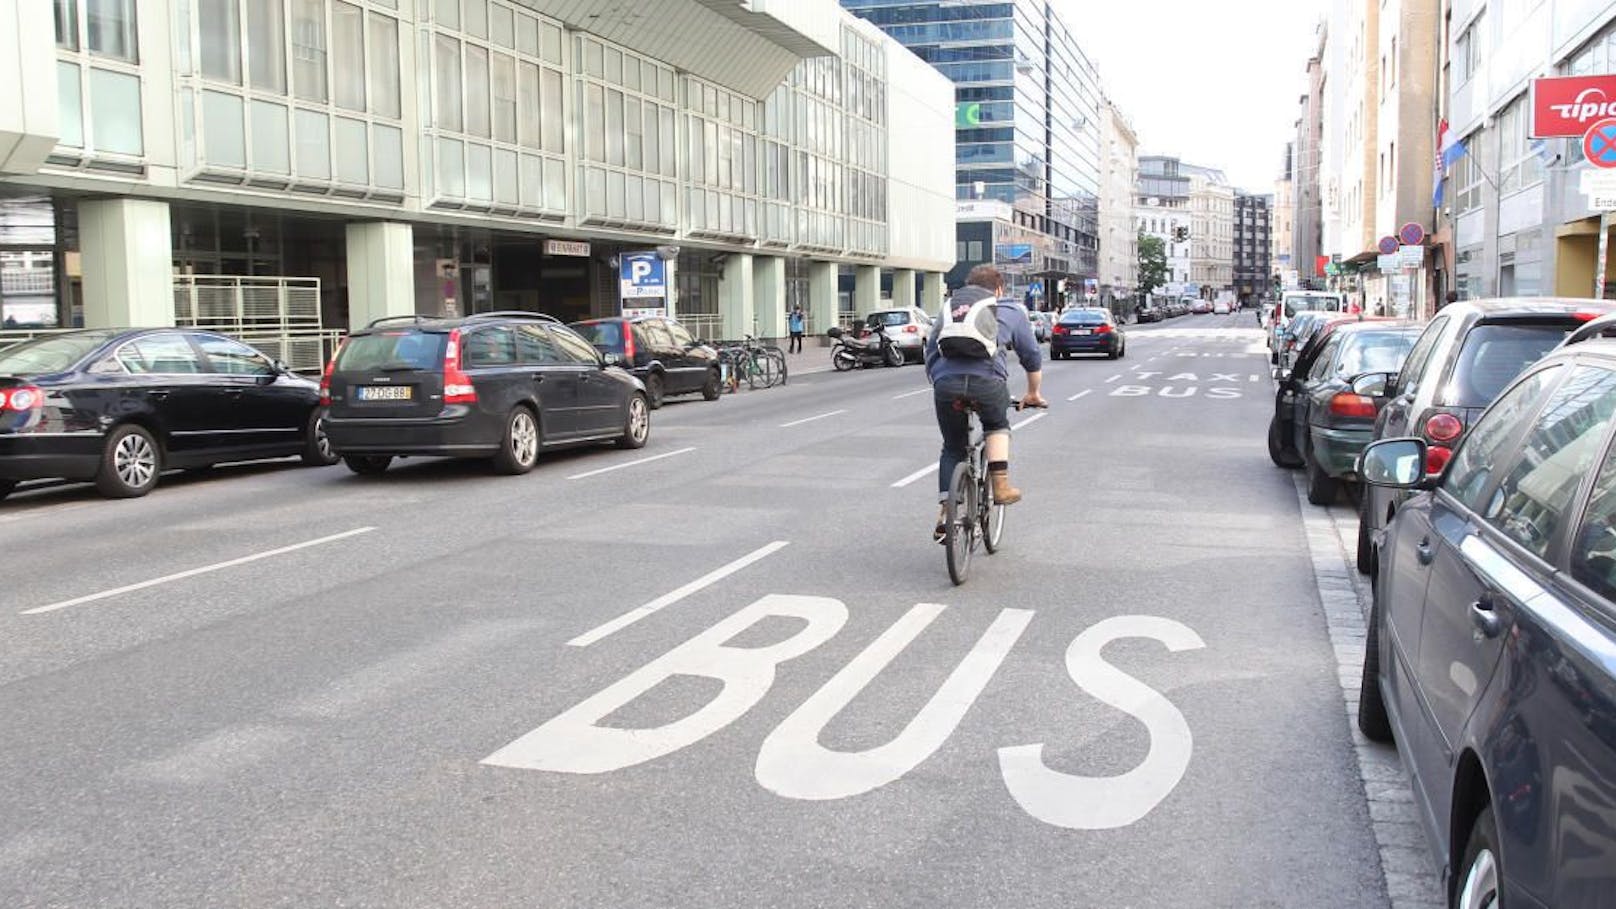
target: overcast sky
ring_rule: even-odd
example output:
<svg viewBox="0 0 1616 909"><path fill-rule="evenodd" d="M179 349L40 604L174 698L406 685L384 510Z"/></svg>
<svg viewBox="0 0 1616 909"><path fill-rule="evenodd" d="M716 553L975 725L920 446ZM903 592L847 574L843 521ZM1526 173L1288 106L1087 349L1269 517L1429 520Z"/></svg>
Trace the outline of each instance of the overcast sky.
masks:
<svg viewBox="0 0 1616 909"><path fill-rule="evenodd" d="M1133 122L1140 138L1140 153L1175 154L1194 164L1222 168L1236 187L1260 193L1271 192L1280 170L1285 142L1293 137L1299 97L1305 89L1305 64L1313 46L1315 26L1328 10L1324 0L1241 0L1235 4L1198 0L1052 0L1058 12L1097 67L1107 93Z"/></svg>

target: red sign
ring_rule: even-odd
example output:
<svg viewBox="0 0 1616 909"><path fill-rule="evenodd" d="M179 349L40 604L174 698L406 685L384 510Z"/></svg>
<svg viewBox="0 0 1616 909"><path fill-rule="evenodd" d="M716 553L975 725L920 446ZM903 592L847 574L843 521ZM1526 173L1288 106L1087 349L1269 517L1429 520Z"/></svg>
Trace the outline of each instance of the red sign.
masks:
<svg viewBox="0 0 1616 909"><path fill-rule="evenodd" d="M1412 246L1422 245L1426 235L1423 226L1416 222L1408 222L1401 227L1398 234L1398 238L1403 245Z"/></svg>
<svg viewBox="0 0 1616 909"><path fill-rule="evenodd" d="M1599 120L1587 131L1582 142L1583 152L1588 161L1595 167L1609 169L1616 168L1616 117Z"/></svg>
<svg viewBox="0 0 1616 909"><path fill-rule="evenodd" d="M1593 75L1589 76L1536 79L1532 82L1533 116L1530 134L1532 138L1563 138L1584 136L1595 121L1616 115L1616 75Z"/></svg>

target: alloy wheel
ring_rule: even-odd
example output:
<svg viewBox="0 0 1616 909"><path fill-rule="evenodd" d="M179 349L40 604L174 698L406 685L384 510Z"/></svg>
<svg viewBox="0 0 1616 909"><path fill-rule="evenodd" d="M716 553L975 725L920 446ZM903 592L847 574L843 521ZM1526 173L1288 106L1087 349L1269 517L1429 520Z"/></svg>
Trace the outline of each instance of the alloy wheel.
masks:
<svg viewBox="0 0 1616 909"><path fill-rule="evenodd" d="M1493 909L1498 905L1499 899L1498 865L1491 849L1482 849L1475 857L1466 873L1457 903L1458 909Z"/></svg>
<svg viewBox="0 0 1616 909"><path fill-rule="evenodd" d="M630 400L629 431L635 443L643 443L648 436L650 423L649 408L644 398L637 396Z"/></svg>
<svg viewBox="0 0 1616 909"><path fill-rule="evenodd" d="M120 480L127 486L133 489L140 489L150 484L155 476L157 467L157 454L146 437L139 433L131 433L118 440L114 453L114 468Z"/></svg>
<svg viewBox="0 0 1616 909"><path fill-rule="evenodd" d="M326 430L326 418L322 416L317 419L315 426L315 442L317 450L322 459L328 463L335 463L336 457Z"/></svg>
<svg viewBox="0 0 1616 909"><path fill-rule="evenodd" d="M538 444L538 431L532 414L524 409L513 416L510 434L511 453L514 461L523 465L531 464L537 458Z"/></svg>

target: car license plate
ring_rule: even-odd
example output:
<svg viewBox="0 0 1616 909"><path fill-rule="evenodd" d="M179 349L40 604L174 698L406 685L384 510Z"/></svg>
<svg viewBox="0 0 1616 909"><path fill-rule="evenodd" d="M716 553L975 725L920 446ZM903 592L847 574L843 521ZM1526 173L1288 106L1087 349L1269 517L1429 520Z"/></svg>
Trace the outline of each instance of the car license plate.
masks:
<svg viewBox="0 0 1616 909"><path fill-rule="evenodd" d="M1089 329L1074 329L1072 333L1075 335L1089 335L1093 332Z"/></svg>
<svg viewBox="0 0 1616 909"><path fill-rule="evenodd" d="M413 387L407 386L361 386L356 389L356 398L361 401L406 401L413 400Z"/></svg>

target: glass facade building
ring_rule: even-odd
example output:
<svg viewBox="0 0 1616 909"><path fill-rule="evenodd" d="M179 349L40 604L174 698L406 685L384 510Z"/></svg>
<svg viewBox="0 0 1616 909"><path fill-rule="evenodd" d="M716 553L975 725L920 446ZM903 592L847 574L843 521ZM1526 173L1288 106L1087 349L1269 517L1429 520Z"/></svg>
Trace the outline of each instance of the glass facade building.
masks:
<svg viewBox="0 0 1616 909"><path fill-rule="evenodd" d="M669 302L710 336L773 335L790 302L811 303L819 323L837 316L839 269L857 273L862 300L876 301L883 269L904 274L903 287L936 283L953 263L953 92L945 79L899 44L829 0L658 0L654 7L601 0L39 0L0 7L0 48L25 53L22 84L0 84L0 133L23 137L0 155L0 256L9 271L49 271L49 278L7 278L13 322L40 328L97 321L96 287L147 281L153 304L121 313L127 321L172 321L175 282L201 275L318 281L325 324L344 325L384 313L451 315L493 309L541 309L566 319L609 314L619 305L616 256L656 248L674 267ZM39 316L41 285L57 297L54 313Z"/></svg>
<svg viewBox="0 0 1616 909"><path fill-rule="evenodd" d="M956 86L956 197L961 201L994 200L1011 205L1014 223L1034 235L1030 262L1021 249L997 250L993 260L1018 282L1052 291L1054 280L1091 281L1097 277L1098 223L1102 145L1101 94L1097 74L1073 33L1044 0L993 2L982 0L842 0L845 7L873 23L947 76Z"/></svg>

